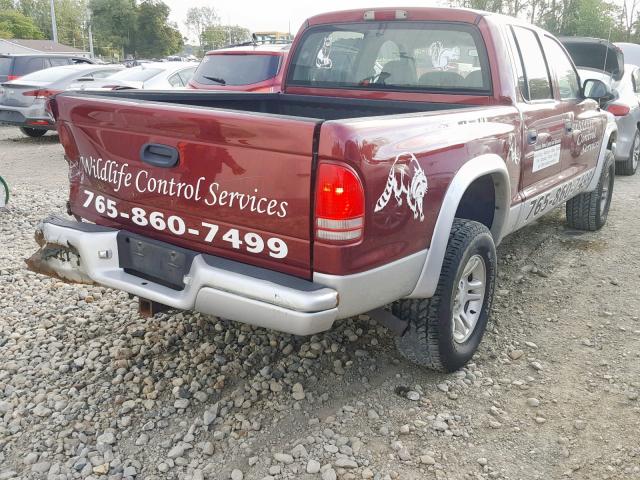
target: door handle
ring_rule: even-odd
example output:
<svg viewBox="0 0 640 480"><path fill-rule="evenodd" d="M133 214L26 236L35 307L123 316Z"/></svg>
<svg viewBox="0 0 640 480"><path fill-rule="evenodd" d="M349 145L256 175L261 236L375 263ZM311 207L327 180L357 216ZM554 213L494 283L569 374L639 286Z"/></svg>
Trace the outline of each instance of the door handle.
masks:
<svg viewBox="0 0 640 480"><path fill-rule="evenodd" d="M151 165L164 168L169 168L174 166L178 163L179 157L179 153L176 148L168 145L147 143L142 146L140 150L140 159L144 162Z"/></svg>
<svg viewBox="0 0 640 480"><path fill-rule="evenodd" d="M530 144L534 144L537 142L538 138L538 134L537 130L533 129L527 131L527 142Z"/></svg>

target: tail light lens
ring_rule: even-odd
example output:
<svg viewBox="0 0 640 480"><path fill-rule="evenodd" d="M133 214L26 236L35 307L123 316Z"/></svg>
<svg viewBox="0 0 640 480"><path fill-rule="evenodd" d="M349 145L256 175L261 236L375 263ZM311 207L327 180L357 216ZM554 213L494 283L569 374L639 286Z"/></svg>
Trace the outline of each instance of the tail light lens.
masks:
<svg viewBox="0 0 640 480"><path fill-rule="evenodd" d="M45 99L52 96L62 92L62 91L58 90L40 89L36 90L34 90L23 92L23 96L32 96L37 98L35 99Z"/></svg>
<svg viewBox="0 0 640 480"><path fill-rule="evenodd" d="M626 105L622 104L610 104L607 108L607 110L615 116L626 116L630 111L630 107Z"/></svg>
<svg viewBox="0 0 640 480"><path fill-rule="evenodd" d="M362 237L364 228L365 198L362 183L357 174L345 166L326 163L321 163L317 172L315 207L315 228L316 238L320 240L341 242L348 241L356 241Z"/></svg>
<svg viewBox="0 0 640 480"><path fill-rule="evenodd" d="M10 81L15 80L21 77L17 75L8 75L7 77L7 81Z"/></svg>

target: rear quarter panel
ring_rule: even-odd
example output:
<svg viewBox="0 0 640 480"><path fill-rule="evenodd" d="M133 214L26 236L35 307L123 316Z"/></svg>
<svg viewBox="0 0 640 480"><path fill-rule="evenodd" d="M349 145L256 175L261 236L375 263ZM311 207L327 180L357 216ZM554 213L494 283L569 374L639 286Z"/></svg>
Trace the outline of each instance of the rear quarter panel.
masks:
<svg viewBox="0 0 640 480"><path fill-rule="evenodd" d="M443 199L455 174L465 162L482 154L493 153L505 159L510 178L511 204L518 202L520 118L515 107L495 107L471 108L453 113L436 112L388 117L374 117L365 119L325 122L322 126L319 145L319 161L344 161L357 171L364 183L366 212L364 237L360 243L350 246L332 246L316 241L313 249L314 271L331 274L350 274L370 269L428 248ZM402 193L397 199L393 192L384 207L380 200L389 185L391 169L396 171L405 170L404 181L406 185L422 171L427 180L427 190L422 203L422 212L408 204L408 196Z"/></svg>

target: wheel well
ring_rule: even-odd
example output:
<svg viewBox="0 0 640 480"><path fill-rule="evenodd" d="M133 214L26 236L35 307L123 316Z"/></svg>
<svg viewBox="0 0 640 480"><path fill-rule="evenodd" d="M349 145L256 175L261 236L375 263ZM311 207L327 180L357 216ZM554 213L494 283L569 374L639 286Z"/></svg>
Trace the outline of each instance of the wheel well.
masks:
<svg viewBox="0 0 640 480"><path fill-rule="evenodd" d="M483 224L491 230L494 220L496 205L496 189L495 180L491 174L476 178L467 188L458 206L455 217L476 221Z"/></svg>

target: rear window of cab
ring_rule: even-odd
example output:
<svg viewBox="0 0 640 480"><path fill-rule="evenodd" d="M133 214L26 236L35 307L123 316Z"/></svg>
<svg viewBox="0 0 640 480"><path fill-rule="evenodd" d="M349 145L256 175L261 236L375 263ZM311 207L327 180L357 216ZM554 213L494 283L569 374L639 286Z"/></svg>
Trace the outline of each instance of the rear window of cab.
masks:
<svg viewBox="0 0 640 480"><path fill-rule="evenodd" d="M491 81L488 58L482 37L475 26L461 23L439 22L368 22L339 25L323 25L307 29L293 54L288 73L287 84L291 86L407 91L423 91L484 94L491 93Z"/></svg>

